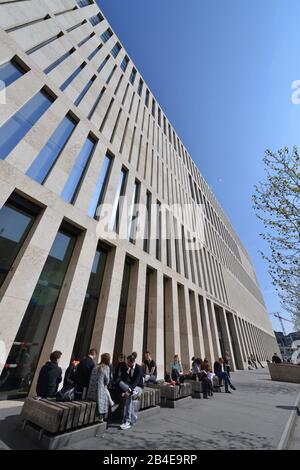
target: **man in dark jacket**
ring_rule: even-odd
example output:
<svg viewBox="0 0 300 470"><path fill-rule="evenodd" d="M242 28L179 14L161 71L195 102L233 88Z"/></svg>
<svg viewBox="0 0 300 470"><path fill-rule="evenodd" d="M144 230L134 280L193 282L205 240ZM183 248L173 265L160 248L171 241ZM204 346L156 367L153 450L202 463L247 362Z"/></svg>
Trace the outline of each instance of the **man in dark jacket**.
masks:
<svg viewBox="0 0 300 470"><path fill-rule="evenodd" d="M282 362L280 358L277 354L278 353L274 353L274 354L272 358L272 363L280 363Z"/></svg>
<svg viewBox="0 0 300 470"><path fill-rule="evenodd" d="M36 388L37 396L44 398L49 398L54 397L58 390L59 383L62 381L62 369L58 365L60 359L63 354L59 351L53 351L50 356L50 360L41 368L38 379Z"/></svg>
<svg viewBox="0 0 300 470"><path fill-rule="evenodd" d="M137 416L139 405L139 400L141 396L144 385L144 372L143 367L136 363L134 354L127 357L127 365L129 369L128 375L128 379L126 384L122 381L120 381L119 386L123 390L123 394L126 399L125 407L124 412L124 423L119 427L123 430L128 429L137 422Z"/></svg>
<svg viewBox="0 0 300 470"><path fill-rule="evenodd" d="M84 399L89 384L91 373L94 368L96 364L96 359L98 354L96 349L90 349L88 356L83 359L77 366L75 377L75 381L76 397L78 399Z"/></svg>

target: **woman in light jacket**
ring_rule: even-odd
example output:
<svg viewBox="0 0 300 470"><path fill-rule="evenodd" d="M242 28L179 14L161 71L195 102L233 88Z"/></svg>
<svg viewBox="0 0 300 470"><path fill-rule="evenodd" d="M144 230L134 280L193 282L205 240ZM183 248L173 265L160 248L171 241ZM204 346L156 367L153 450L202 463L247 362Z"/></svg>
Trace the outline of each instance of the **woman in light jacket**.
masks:
<svg viewBox="0 0 300 470"><path fill-rule="evenodd" d="M97 367L94 368L91 374L86 400L97 401L97 409L99 417L98 420L99 422L103 422L105 416L108 412L110 406L113 412L117 409L118 405L114 404L107 387L110 381L110 354L106 353L101 355L101 360Z"/></svg>

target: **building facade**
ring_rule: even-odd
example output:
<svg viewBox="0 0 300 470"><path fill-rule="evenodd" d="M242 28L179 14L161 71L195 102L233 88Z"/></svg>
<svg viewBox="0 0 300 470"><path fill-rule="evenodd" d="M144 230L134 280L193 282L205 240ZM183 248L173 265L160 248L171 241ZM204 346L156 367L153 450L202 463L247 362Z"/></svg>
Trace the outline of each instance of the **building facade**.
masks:
<svg viewBox="0 0 300 470"><path fill-rule="evenodd" d="M272 328L249 256L206 182L110 25L93 0L0 0L0 251L0 398L34 394L38 371L52 350L62 350L62 366L65 370L72 356L80 359L93 346L101 353L110 352L116 362L119 353L137 351L139 361L147 349L156 360L160 377L168 370L175 353L179 355L186 370L193 355L207 357L211 363L227 350L231 355L232 369L244 369L250 352L265 362L278 349ZM122 225L129 213L129 221L124 232ZM108 224L102 224L104 207ZM128 201L129 211L125 211L124 197ZM137 211L137 203L147 209ZM163 236L166 226L169 236Z"/></svg>

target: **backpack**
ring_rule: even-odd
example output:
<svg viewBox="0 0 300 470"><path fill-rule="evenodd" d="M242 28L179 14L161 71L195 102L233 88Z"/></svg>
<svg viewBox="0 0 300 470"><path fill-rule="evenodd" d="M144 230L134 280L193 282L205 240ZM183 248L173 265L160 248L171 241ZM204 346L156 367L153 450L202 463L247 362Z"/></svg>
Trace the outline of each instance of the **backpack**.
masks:
<svg viewBox="0 0 300 470"><path fill-rule="evenodd" d="M59 391L55 394L56 401L63 402L69 402L74 400L75 398L75 387L70 388L66 388L64 387Z"/></svg>

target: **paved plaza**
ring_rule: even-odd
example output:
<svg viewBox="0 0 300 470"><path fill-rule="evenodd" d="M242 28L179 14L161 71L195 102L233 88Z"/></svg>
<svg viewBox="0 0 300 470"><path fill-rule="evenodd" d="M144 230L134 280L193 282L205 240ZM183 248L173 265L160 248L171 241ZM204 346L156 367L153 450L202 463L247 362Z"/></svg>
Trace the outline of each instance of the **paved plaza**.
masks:
<svg viewBox="0 0 300 470"><path fill-rule="evenodd" d="M270 380L268 369L261 369L253 371L239 371L232 374L232 380L238 389L231 394L217 393L210 400L196 399L177 409L161 409L159 414L140 419L134 428L126 431L121 431L112 427L99 437L87 440L72 446L72 449L112 450L129 449L166 449L171 450L216 449L276 449L280 441L295 404L300 388L298 384L275 382ZM0 448L21 449L36 449L35 445L23 438L15 429L21 409L22 402L0 402ZM293 448L299 448L299 440L294 439Z"/></svg>

